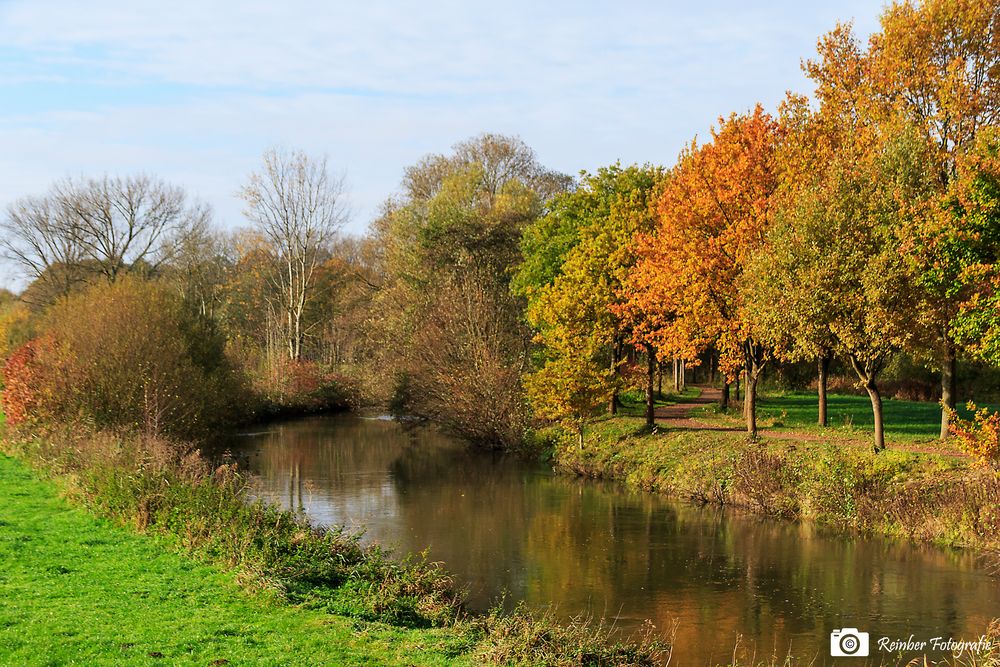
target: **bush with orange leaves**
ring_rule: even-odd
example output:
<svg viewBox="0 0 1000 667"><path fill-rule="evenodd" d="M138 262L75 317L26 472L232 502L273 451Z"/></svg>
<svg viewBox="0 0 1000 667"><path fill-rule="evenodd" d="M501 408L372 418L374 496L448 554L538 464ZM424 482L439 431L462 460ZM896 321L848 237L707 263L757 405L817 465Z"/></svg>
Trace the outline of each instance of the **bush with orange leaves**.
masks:
<svg viewBox="0 0 1000 667"><path fill-rule="evenodd" d="M991 411L986 408L979 408L971 400L967 405L967 409L973 413L972 419L962 419L953 411L949 410L950 416L950 431L958 440L960 448L971 456L977 458L981 464L1000 469L1000 413Z"/></svg>
<svg viewBox="0 0 1000 667"><path fill-rule="evenodd" d="M3 368L5 413L12 424L58 421L182 438L197 438L242 417L248 405L248 387L242 375L225 357L223 340L211 322L199 316L171 289L150 281L123 279L111 285L101 284L59 302L44 317L41 336L15 351Z"/></svg>
<svg viewBox="0 0 1000 667"><path fill-rule="evenodd" d="M23 344L10 354L0 369L0 375L3 381L3 391L0 395L0 405L3 409L7 422L12 425L44 421L54 416L54 399L59 393L59 389L56 385L63 376L53 368L53 361L59 356L55 342L50 334Z"/></svg>

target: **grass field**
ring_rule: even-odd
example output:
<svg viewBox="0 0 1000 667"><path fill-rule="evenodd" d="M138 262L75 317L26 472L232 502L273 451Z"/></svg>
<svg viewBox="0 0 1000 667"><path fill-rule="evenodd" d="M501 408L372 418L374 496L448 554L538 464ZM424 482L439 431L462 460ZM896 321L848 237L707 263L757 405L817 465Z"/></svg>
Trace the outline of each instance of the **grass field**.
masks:
<svg viewBox="0 0 1000 667"><path fill-rule="evenodd" d="M758 400L758 422L763 427L772 427L781 430L807 430L819 433L835 433L855 435L863 437L871 433L873 422L871 404L867 396L832 394L828 396L828 428L822 429L817 425L818 415L817 394L813 392L765 392L761 393ZM885 433L888 440L920 442L934 440L939 436L941 413L938 403L883 399ZM709 408L701 411L701 416L710 418L714 416L715 410ZM958 409L959 414L967 417L969 413L962 404ZM739 418L739 407L731 410L731 417ZM998 406L984 405L994 410Z"/></svg>
<svg viewBox="0 0 1000 667"><path fill-rule="evenodd" d="M233 576L166 550L152 538L135 535L65 504L52 484L39 481L26 466L0 454L0 594L0 665L148 665L152 664L251 665L456 665L467 664L468 641L451 629L406 629L291 607L242 591Z"/></svg>

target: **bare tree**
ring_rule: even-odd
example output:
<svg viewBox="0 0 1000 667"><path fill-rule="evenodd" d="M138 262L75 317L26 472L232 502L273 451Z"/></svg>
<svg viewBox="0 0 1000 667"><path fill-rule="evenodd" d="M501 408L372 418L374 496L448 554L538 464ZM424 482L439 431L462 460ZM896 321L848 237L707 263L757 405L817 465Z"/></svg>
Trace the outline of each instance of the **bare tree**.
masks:
<svg viewBox="0 0 1000 667"><path fill-rule="evenodd" d="M46 283L44 293L55 297L67 293L78 283L94 276L101 276L113 283L121 273L138 270L147 273L156 272L162 264L170 260L192 235L204 230L210 217L208 208L199 204L189 204L183 190L148 176L141 175L127 178L69 179L56 183L46 195L21 199L10 206L0 228L4 233L0 240L0 247L6 256L18 264L29 278Z"/></svg>
<svg viewBox="0 0 1000 667"><path fill-rule="evenodd" d="M87 257L95 263L98 270L110 283L124 272L136 270L154 272L164 263L170 261L192 234L201 233L208 224L210 212L206 206L198 204L189 205L182 189L144 175L134 177L91 179L79 182L68 180L57 184L54 190L57 200L71 211L78 241Z"/></svg>
<svg viewBox="0 0 1000 667"><path fill-rule="evenodd" d="M67 210L51 196L22 198L10 205L6 216L0 224L0 250L5 258L15 263L32 282L38 286L32 293L44 295L43 300L48 301L68 294L83 278L82 262L84 258L83 250L76 240L76 232Z"/></svg>
<svg viewBox="0 0 1000 667"><path fill-rule="evenodd" d="M325 257L331 243L347 219L343 177L331 175L328 170L326 158L314 158L300 151L270 149L264 153L262 171L252 173L239 194L246 204L244 214L271 245L276 261L276 268L271 278L278 297L284 330L284 343L289 359L298 360L301 356L303 340L307 332L302 320L307 305L314 296L317 270Z"/></svg>

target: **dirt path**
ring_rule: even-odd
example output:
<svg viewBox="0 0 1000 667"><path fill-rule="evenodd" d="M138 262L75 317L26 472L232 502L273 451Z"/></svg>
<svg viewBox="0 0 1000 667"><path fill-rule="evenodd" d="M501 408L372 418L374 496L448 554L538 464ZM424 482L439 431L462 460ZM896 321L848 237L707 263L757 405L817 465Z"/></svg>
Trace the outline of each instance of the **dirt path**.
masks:
<svg viewBox="0 0 1000 667"><path fill-rule="evenodd" d="M694 385L702 391L699 396L681 403L655 408L655 420L670 429L680 429L725 432L745 432L745 427L740 423L713 423L692 416L693 411L721 401L721 390L715 387L702 385ZM839 445L864 448L871 447L871 439L833 433L827 434L796 430L768 428L760 427L757 432L771 439L798 442L825 442ZM910 452L936 454L965 458L966 454L939 446L896 442L888 444L891 449ZM740 403L732 401L731 405Z"/></svg>
<svg viewBox="0 0 1000 667"><path fill-rule="evenodd" d="M663 422L670 428L700 430L725 431L739 431L744 429L739 427L717 424L712 424L691 417L691 413L696 409L718 403L721 399L721 390L715 387L698 385L696 387L702 391L699 396L684 402L656 408L654 412L655 420Z"/></svg>

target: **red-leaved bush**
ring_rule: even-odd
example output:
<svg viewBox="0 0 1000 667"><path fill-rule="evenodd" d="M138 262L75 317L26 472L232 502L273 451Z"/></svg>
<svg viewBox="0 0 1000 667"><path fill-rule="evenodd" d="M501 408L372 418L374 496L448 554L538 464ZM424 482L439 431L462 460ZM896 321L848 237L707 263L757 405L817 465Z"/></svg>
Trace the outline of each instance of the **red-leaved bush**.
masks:
<svg viewBox="0 0 1000 667"><path fill-rule="evenodd" d="M962 419L953 411L949 411L951 418L949 427L952 433L957 439L961 449L972 456L978 459L980 463L994 467L1000 467L1000 413L991 411L986 408L978 408L974 403L969 402L966 408L974 413L971 420Z"/></svg>
<svg viewBox="0 0 1000 667"><path fill-rule="evenodd" d="M51 335L46 335L23 344L10 354L0 370L3 381L3 391L0 395L0 402L9 424L35 423L53 417L57 410L55 404L60 389L65 389L58 386L63 378L54 362L58 357L57 345Z"/></svg>
<svg viewBox="0 0 1000 667"><path fill-rule="evenodd" d="M38 398L35 388L38 372L35 348L38 341L30 341L10 354L1 371L5 389L0 395L0 399L8 424L18 424L25 422L36 410Z"/></svg>

